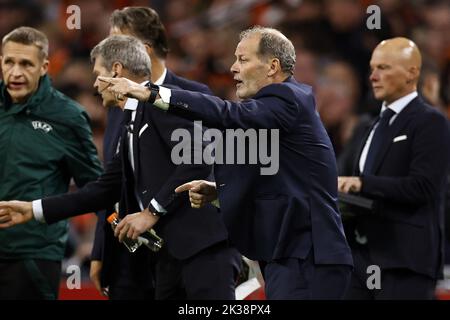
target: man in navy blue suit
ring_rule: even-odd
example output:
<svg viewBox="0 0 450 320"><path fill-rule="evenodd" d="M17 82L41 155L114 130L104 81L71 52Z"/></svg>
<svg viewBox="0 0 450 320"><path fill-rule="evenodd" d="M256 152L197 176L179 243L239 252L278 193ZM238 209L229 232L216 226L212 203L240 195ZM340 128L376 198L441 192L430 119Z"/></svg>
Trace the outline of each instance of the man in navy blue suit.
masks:
<svg viewBox="0 0 450 320"><path fill-rule="evenodd" d="M108 287L110 299L150 299L153 295L154 284L151 275L155 258L150 252L142 252L132 255L125 250L122 246L117 248L111 245L112 234L106 220L107 213L112 213L112 209L100 214L97 222L96 233L91 259L91 279L99 291L103 291ZM156 11L147 7L127 7L122 9L115 10L112 14L110 20L111 25L110 34L115 35L125 34L135 37L144 43L147 53L151 59L152 67L151 82L158 84L170 84L186 90L196 91L208 94L212 94L206 85L177 76L165 67L165 60L169 51L167 36L163 25ZM104 137L104 160L105 164L112 160L120 136L123 113L120 108L108 108L107 125ZM235 249L231 256L235 263L236 273L239 273L241 259L239 254ZM146 276L135 277L136 269L145 269L139 274L146 274ZM184 293L181 284L177 297L182 298Z"/></svg>
<svg viewBox="0 0 450 320"><path fill-rule="evenodd" d="M177 192L189 190L192 207L200 207L214 200L220 208L232 242L243 255L260 262L266 285L266 294L269 299L338 299L343 297L350 279L352 260L351 253L345 238L337 205L337 171L333 148L317 113L311 87L296 82L292 76L295 62L295 50L292 44L285 36L275 29L256 27L243 32L235 53L236 60L231 69L237 82L237 96L244 101L239 102L225 101L217 97L181 90L172 90L159 86L152 85L150 90L124 79L99 78L111 85L110 91L135 97L142 101L149 101L148 108L159 107L171 113L194 120L202 120L207 127L221 129L258 130L271 129L280 136L278 141L265 146L266 150L279 150L279 166L275 172L264 174L262 162L240 164L228 163L215 165L214 172L216 182L194 181L178 187ZM121 226L125 230L139 230L139 226L130 221ZM122 229L118 234L125 235Z"/></svg>
<svg viewBox="0 0 450 320"><path fill-rule="evenodd" d="M355 263L355 268L347 298L352 299L433 299L436 282L442 275L443 268L444 214L444 199L447 168L450 157L449 132L447 120L437 110L426 103L418 96L417 89L421 65L421 55L419 49L411 40L404 38L394 38L380 42L373 52L370 64L372 70L370 79L375 97L383 102L380 115L368 131L357 157L355 176L349 177L339 177L339 190L346 193L353 192L374 200L378 203L378 208L375 212L357 215L349 224L348 235ZM371 264L378 266L381 272L377 286L372 290L367 286L368 268Z"/></svg>

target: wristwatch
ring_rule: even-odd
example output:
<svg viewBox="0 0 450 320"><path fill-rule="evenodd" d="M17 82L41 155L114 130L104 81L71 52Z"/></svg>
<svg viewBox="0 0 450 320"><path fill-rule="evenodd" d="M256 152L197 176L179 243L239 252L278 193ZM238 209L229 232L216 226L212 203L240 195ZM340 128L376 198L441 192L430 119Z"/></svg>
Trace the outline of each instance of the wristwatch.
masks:
<svg viewBox="0 0 450 320"><path fill-rule="evenodd" d="M154 84L153 83L149 81L145 85L150 91L150 95L147 101L148 102L152 104L154 103L159 92L159 86Z"/></svg>
<svg viewBox="0 0 450 320"><path fill-rule="evenodd" d="M148 208L151 215L160 217L164 215L165 213L166 212L161 212L156 209L151 203L149 203Z"/></svg>

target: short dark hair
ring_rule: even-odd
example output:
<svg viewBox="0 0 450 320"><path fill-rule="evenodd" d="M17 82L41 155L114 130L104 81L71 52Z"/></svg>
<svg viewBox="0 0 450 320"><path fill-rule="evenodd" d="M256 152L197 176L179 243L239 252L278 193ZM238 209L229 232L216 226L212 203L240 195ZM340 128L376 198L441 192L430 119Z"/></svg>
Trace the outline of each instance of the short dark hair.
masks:
<svg viewBox="0 0 450 320"><path fill-rule="evenodd" d="M22 44L27 45L33 45L38 48L40 53L41 59L46 59L48 56L48 49L49 45L47 36L39 30L29 27L24 26L15 29L3 37L2 42L2 48L8 42L13 42Z"/></svg>
<svg viewBox="0 0 450 320"><path fill-rule="evenodd" d="M168 46L168 42L165 28L161 21L157 12L151 8L145 7L127 7L115 10L112 14L110 20L111 26L119 29L122 31L127 31L140 40L145 44L152 46L158 56L162 58L166 57L169 51Z"/></svg>

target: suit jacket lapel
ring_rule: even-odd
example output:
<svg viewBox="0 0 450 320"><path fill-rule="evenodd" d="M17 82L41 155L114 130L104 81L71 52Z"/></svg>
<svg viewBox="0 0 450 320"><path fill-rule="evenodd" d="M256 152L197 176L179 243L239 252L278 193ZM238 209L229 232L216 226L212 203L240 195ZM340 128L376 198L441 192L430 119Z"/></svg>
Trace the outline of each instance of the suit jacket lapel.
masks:
<svg viewBox="0 0 450 320"><path fill-rule="evenodd" d="M384 141L379 152L376 156L373 166L373 172L377 172L383 160L386 155L392 144L393 139L399 132L407 124L411 117L415 113L416 113L419 106L417 102L419 98L415 98L403 109L397 117L389 128L385 136Z"/></svg>
<svg viewBox="0 0 450 320"><path fill-rule="evenodd" d="M142 126L141 123L142 123L143 115L143 104L139 103L136 110L136 114L134 122L133 131L133 147L134 167L134 171L135 181L138 181L139 173L139 162L140 164L139 157L140 153L139 146L139 133Z"/></svg>
<svg viewBox="0 0 450 320"><path fill-rule="evenodd" d="M358 155L354 164L354 168L353 173L354 171L355 176L357 176L361 175L359 164L362 152L369 136L375 125L379 119L379 117L376 117L371 124L368 129L365 133L364 139L362 139L362 141L359 147L358 151Z"/></svg>

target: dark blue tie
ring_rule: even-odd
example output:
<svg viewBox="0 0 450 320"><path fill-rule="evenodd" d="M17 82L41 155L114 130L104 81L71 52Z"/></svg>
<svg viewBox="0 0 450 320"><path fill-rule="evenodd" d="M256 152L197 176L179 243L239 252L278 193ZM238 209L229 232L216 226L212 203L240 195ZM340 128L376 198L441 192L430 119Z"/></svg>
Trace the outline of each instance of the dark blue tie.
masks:
<svg viewBox="0 0 450 320"><path fill-rule="evenodd" d="M375 130L372 139L367 155L363 171L364 174L370 174L374 172L372 172L375 159L381 147L389 125L389 121L396 112L388 108L381 113L378 125Z"/></svg>
<svg viewBox="0 0 450 320"><path fill-rule="evenodd" d="M129 133L133 133L132 127L133 125L133 121L131 121L132 117L132 113L133 111L128 109L124 109L123 112L124 112L123 123L124 124L126 128Z"/></svg>

